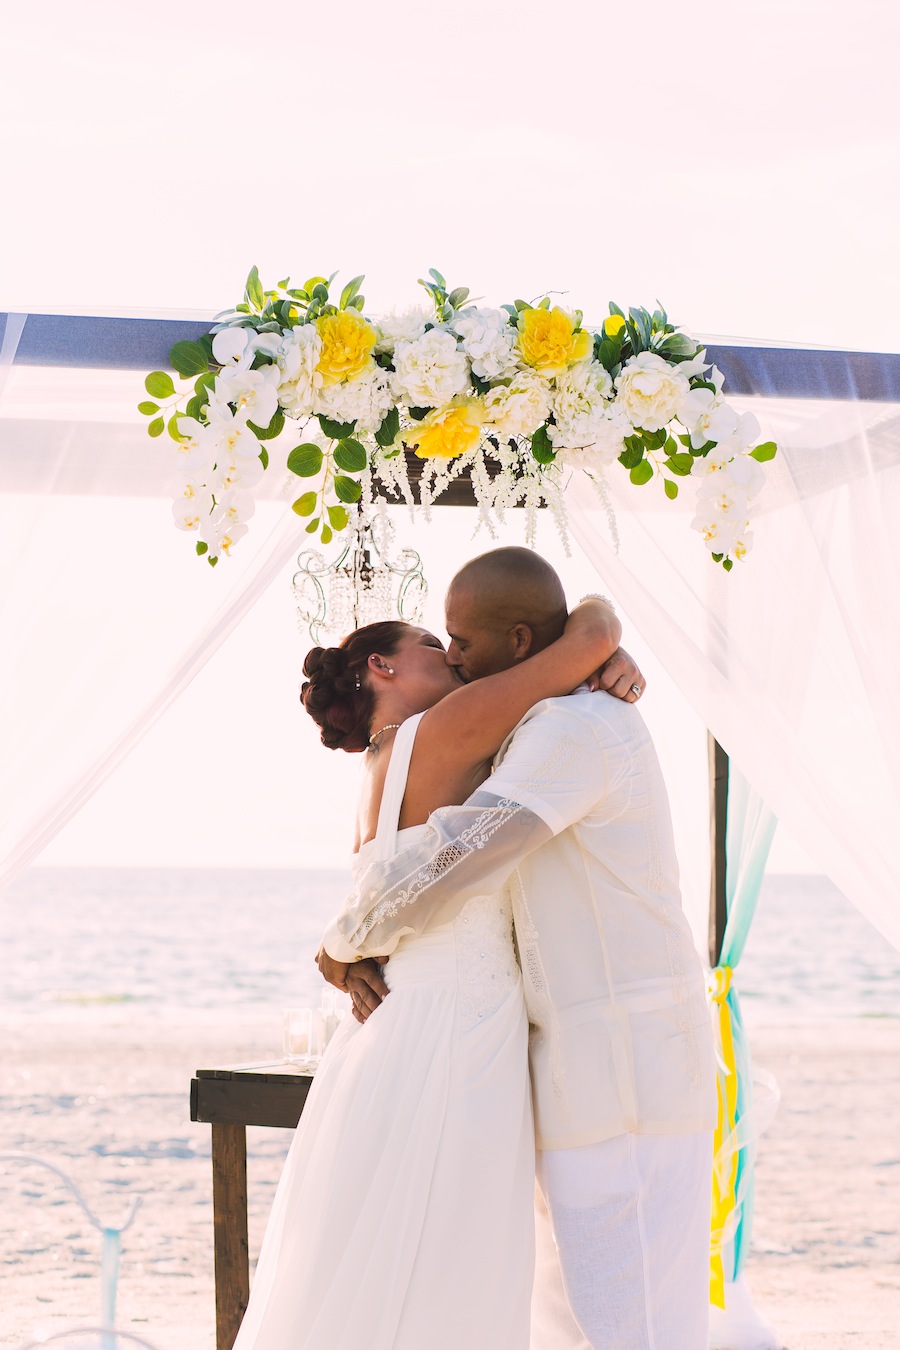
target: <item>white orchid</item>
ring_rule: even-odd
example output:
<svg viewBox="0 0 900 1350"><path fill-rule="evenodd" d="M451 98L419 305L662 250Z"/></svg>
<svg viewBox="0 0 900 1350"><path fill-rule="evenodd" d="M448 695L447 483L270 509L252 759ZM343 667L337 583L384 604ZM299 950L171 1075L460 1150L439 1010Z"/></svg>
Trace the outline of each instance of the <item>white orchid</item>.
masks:
<svg viewBox="0 0 900 1350"><path fill-rule="evenodd" d="M244 326L225 328L214 335L212 345L213 358L219 365L226 367L239 364L243 360L251 334L251 330Z"/></svg>
<svg viewBox="0 0 900 1350"><path fill-rule="evenodd" d="M267 365L255 370L238 368L222 370L216 378L213 393L214 401L232 404L236 413L246 415L247 420L262 428L267 428L278 407L280 371L277 366Z"/></svg>
<svg viewBox="0 0 900 1350"><path fill-rule="evenodd" d="M691 447L699 449L709 442L720 443L736 434L738 426L738 414L714 392L704 387L687 391L678 411L678 418L690 437Z"/></svg>
<svg viewBox="0 0 900 1350"><path fill-rule="evenodd" d="M706 349L700 349L692 358L678 363L677 368L680 374L688 379L703 375L707 365L707 354ZM710 379L709 375L705 378Z"/></svg>

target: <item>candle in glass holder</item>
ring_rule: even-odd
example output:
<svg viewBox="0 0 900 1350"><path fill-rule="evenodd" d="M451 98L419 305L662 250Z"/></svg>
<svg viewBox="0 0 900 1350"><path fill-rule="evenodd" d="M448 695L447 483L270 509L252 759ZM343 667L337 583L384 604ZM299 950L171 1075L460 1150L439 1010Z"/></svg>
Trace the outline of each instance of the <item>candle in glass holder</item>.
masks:
<svg viewBox="0 0 900 1350"><path fill-rule="evenodd" d="M311 1007L283 1009L284 1042L283 1047L285 1060L291 1063L298 1063L308 1060L313 1054L312 1040L313 1026L313 1016Z"/></svg>

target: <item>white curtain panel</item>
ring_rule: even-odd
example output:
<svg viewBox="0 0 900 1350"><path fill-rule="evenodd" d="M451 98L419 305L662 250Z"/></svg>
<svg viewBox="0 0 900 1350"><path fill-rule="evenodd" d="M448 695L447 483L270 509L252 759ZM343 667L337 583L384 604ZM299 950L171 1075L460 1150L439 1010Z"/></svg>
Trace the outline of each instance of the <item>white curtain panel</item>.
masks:
<svg viewBox="0 0 900 1350"><path fill-rule="evenodd" d="M684 482L677 502L664 501L658 483L636 489L614 468L607 473L620 539L619 553L612 548L606 515L589 484L573 481L569 495L572 530L630 621L641 633L703 721L797 841L882 933L900 948L900 858L895 841L900 812L900 703L896 695L900 617L894 533L900 514L900 409L897 404L735 398L735 405L756 412L766 436L778 440L782 453L771 463L754 530L755 548L729 575L712 563L698 534L690 530L694 486ZM677 776L670 768L669 783L677 799Z"/></svg>
<svg viewBox="0 0 900 1350"><path fill-rule="evenodd" d="M0 507L0 887L13 879L80 808L211 656L304 541L303 523L280 498L290 484L274 481L264 484L275 499L261 502L250 533L230 560L214 569L193 555L193 540L173 527L166 498L174 487L171 441L151 441L135 406L144 395L141 372L14 366L8 349L0 375ZM227 773L227 727L217 749L199 741L184 746L183 762L172 770L196 776L200 794L204 776ZM260 691L235 689L235 716L246 715Z"/></svg>

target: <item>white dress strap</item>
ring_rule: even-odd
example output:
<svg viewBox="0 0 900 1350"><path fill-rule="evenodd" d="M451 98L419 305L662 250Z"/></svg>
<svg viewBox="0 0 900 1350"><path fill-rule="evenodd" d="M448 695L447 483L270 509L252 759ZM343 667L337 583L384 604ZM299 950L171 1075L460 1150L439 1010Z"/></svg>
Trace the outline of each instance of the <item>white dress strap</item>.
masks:
<svg viewBox="0 0 900 1350"><path fill-rule="evenodd" d="M392 857L396 851L396 839L400 813L407 783L409 767L417 730L424 711L405 720L397 730L384 783L375 838L375 856L379 861Z"/></svg>

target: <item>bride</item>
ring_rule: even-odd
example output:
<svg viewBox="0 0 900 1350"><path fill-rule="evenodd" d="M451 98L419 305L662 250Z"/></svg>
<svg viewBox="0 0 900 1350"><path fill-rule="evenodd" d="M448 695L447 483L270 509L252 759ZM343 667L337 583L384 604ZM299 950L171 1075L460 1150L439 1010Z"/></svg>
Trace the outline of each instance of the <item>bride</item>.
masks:
<svg viewBox="0 0 900 1350"><path fill-rule="evenodd" d="M365 1024L346 1017L323 1057L279 1182L237 1350L527 1350L533 1270L534 1141L527 1067L527 1023L507 897L502 894L472 899L451 924L401 941L384 972L391 994ZM492 758L524 714L539 700L568 693L607 660L618 646L620 625L605 602L590 599L573 610L558 641L507 671L463 686L447 663L442 643L427 631L398 622L375 623L356 631L335 648L314 648L305 660L302 699L328 748L365 753L353 867L395 854L401 832L406 847L436 807L463 802L488 775Z"/></svg>

